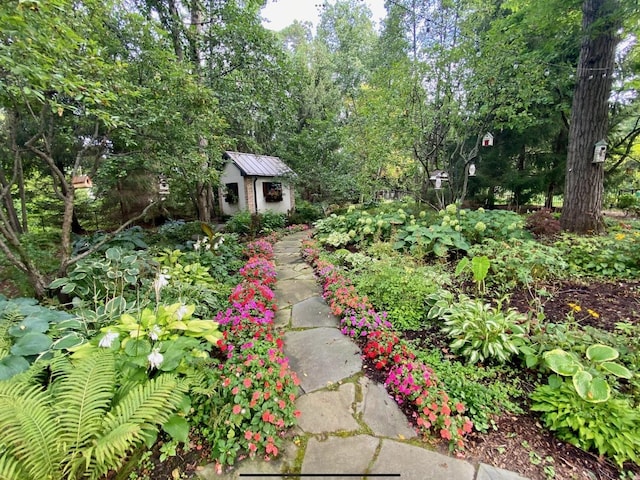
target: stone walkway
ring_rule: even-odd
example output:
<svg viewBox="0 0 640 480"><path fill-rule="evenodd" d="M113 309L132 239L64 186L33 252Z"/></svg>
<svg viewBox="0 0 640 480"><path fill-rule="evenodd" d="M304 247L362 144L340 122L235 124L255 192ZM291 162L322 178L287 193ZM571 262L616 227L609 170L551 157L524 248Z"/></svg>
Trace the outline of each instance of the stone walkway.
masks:
<svg viewBox="0 0 640 480"><path fill-rule="evenodd" d="M301 381L301 395L295 403L301 414L294 441L288 442L281 457L277 461L267 462L256 460L242 462L231 474L216 476L211 466L201 469L198 474L205 479L238 479L255 480L267 478L342 478L424 480L524 480L519 475L483 464L476 467L468 462L431 451L422 445L407 420L382 385L372 382L363 375L359 348L338 330L339 321L330 311L322 296L312 270L300 257L300 241L308 236L308 231L287 236L274 247L278 277L275 291L278 307L276 322L278 327L285 330L285 353Z"/></svg>

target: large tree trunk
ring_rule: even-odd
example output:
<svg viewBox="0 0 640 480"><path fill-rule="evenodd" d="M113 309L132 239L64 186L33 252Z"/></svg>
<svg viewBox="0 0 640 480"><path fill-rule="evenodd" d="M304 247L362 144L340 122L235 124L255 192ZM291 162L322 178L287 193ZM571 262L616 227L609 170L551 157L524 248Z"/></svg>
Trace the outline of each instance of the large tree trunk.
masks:
<svg viewBox="0 0 640 480"><path fill-rule="evenodd" d="M598 233L604 231L602 208L604 170L602 163L592 163L595 143L606 138L608 126L608 102L612 86L615 51L619 39L617 35L619 24L619 0L585 0L583 4L583 37L578 64L577 81L573 99L569 137L563 209L561 219L563 229L579 233Z"/></svg>

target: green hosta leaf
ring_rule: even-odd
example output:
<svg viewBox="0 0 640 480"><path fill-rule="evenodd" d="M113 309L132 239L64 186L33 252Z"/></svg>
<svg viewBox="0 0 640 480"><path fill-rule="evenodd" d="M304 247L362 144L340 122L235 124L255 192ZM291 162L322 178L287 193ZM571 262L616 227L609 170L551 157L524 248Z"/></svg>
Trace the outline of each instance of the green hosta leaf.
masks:
<svg viewBox="0 0 640 480"><path fill-rule="evenodd" d="M560 349L555 349L544 353L544 359L550 369L556 373L565 376L573 376L582 368L572 355L565 351Z"/></svg>
<svg viewBox="0 0 640 480"><path fill-rule="evenodd" d="M595 344L587 348L586 354L587 358L593 361L598 362L603 362L613 360L619 357L619 352L615 349L609 346L600 344Z"/></svg>
<svg viewBox="0 0 640 480"><path fill-rule="evenodd" d="M72 282L68 282L70 283L67 283L62 287L61 292L64 294L68 294L73 292L76 287L76 284Z"/></svg>
<svg viewBox="0 0 640 480"><path fill-rule="evenodd" d="M588 402L597 403L606 401L610 398L611 392L610 387L604 379L598 377L594 378L589 372L583 370L576 373L573 377L573 384L579 396Z"/></svg>
<svg viewBox="0 0 640 480"><path fill-rule="evenodd" d="M115 247L111 247L105 252L105 256L107 259L116 261L120 260L121 256L121 252L119 248Z"/></svg>
<svg viewBox="0 0 640 480"><path fill-rule="evenodd" d="M554 374L549 376L548 381L549 386L554 389L560 388L564 381L560 376Z"/></svg>
<svg viewBox="0 0 640 480"><path fill-rule="evenodd" d="M633 373L622 365L614 362L604 362L600 364L603 369L612 374L618 377L622 378L629 379L633 377Z"/></svg>
<svg viewBox="0 0 640 480"><path fill-rule="evenodd" d="M19 338L14 344L11 349L11 353L14 355L21 355L23 356L36 355L46 350L51 346L52 342L51 338L42 333L36 332L30 332Z"/></svg>
<svg viewBox="0 0 640 480"><path fill-rule="evenodd" d="M162 429L172 437L172 439L185 443L188 441L189 429L189 425L185 418L181 416L177 415L172 415L166 423L162 425Z"/></svg>
<svg viewBox="0 0 640 480"><path fill-rule="evenodd" d="M133 357L138 356L144 356L148 355L151 351L151 344L147 340L143 339L130 339L126 344L124 350L126 354Z"/></svg>
<svg viewBox="0 0 640 480"><path fill-rule="evenodd" d="M46 319L30 317L26 317L28 318L23 319L20 323L9 328L8 332L11 336L16 337L22 337L28 333L33 332L43 333L47 331L49 327L49 324Z"/></svg>
<svg viewBox="0 0 640 480"><path fill-rule="evenodd" d="M6 380L21 372L26 371L29 367L29 363L26 359L21 356L16 356L10 355L5 357L0 360L0 380Z"/></svg>
<svg viewBox="0 0 640 480"><path fill-rule="evenodd" d="M68 349L82 344L86 340L83 336L76 332L70 332L54 342L52 345L52 348L57 350Z"/></svg>

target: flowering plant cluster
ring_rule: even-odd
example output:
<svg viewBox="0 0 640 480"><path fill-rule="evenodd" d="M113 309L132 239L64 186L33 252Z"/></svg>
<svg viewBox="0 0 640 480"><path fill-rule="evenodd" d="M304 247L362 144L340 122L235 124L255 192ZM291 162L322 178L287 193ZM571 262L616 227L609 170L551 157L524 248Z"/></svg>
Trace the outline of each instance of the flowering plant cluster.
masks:
<svg viewBox="0 0 640 480"><path fill-rule="evenodd" d="M273 247L272 243L264 238L261 238L247 244L244 249L243 254L247 257L252 258L257 257L262 258L269 261L273 260L274 256Z"/></svg>
<svg viewBox="0 0 640 480"><path fill-rule="evenodd" d="M432 370L422 363L407 359L403 359L400 363L396 363L390 368L385 385L389 391L400 405L406 402L411 404L412 416L417 426L424 432L433 432L449 442L450 449L462 450L464 446L464 436L472 431L473 423L464 415L465 407L460 401L454 404L455 412L451 408L451 402L446 392L438 388L438 382Z"/></svg>
<svg viewBox="0 0 640 480"><path fill-rule="evenodd" d="M260 283L264 285L273 285L276 281L276 272L273 263L263 256L252 256L243 267L239 271L240 275L244 278L260 279Z"/></svg>
<svg viewBox="0 0 640 480"><path fill-rule="evenodd" d="M244 253L251 256L240 272L244 280L234 289L230 297L232 307L220 313L216 319L222 331L223 338L218 341L218 345L225 358L216 369L217 385L210 401L217 417L215 426L209 434L213 453L220 474L224 465L232 465L236 460L259 455L268 461L279 454L283 437L287 429L294 425L299 414L294 405L299 383L297 376L290 368L288 360L284 355L282 337L274 331L273 322L276 308L273 291L267 286L275 281L275 270L272 262L273 248L265 238L249 243Z"/></svg>
<svg viewBox="0 0 640 480"><path fill-rule="evenodd" d="M335 315L341 316L341 332L359 341L363 351L363 355L374 363L375 368L386 374L385 387L405 411L409 411L417 427L425 436L434 434L449 442L450 449L461 451L464 447L464 436L472 431L473 423L464 415L465 407L459 402L452 404L447 394L439 387L437 378L431 368L416 359L414 355L400 339L387 318L386 312L378 313L365 297L359 297L352 284L341 273L337 267L320 258L316 242L310 240L303 243L303 256L314 268L322 283L324 296Z"/></svg>

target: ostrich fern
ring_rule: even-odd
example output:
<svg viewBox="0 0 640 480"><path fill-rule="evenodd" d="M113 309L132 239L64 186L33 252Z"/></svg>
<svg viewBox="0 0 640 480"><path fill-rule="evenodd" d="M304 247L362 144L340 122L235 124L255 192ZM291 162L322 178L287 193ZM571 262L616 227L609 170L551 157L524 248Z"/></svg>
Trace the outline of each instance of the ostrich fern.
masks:
<svg viewBox="0 0 640 480"><path fill-rule="evenodd" d="M171 374L165 374L131 387L127 392L116 397L116 374L113 354L107 351L99 351L74 363L70 369L61 362L52 362L52 382L44 391L40 386L16 381L0 381L0 480L81 479L96 479L121 465L127 453L157 431L159 425L167 421L182 400L187 385Z"/></svg>

